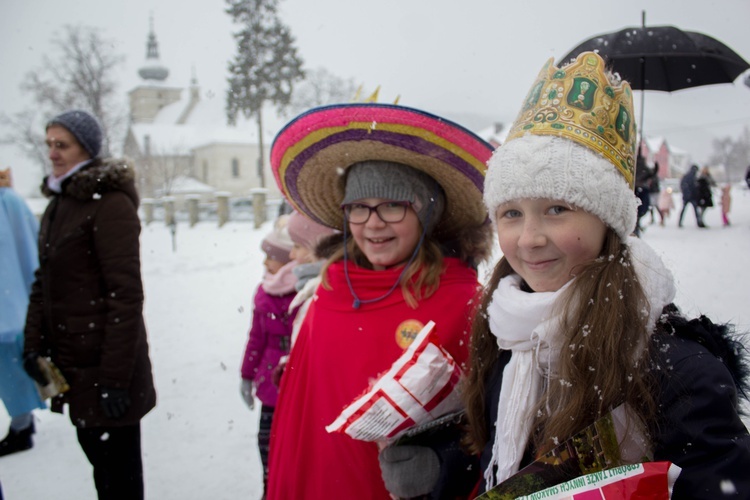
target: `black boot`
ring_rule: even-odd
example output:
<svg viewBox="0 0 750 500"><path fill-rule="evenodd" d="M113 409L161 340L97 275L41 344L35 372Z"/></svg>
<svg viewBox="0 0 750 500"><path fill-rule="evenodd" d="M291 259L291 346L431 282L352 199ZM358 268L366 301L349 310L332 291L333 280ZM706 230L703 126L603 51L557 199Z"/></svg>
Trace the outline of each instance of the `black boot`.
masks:
<svg viewBox="0 0 750 500"><path fill-rule="evenodd" d="M33 448L32 434L35 432L33 421L28 427L20 431L9 430L8 434L0 443L0 456L3 456Z"/></svg>

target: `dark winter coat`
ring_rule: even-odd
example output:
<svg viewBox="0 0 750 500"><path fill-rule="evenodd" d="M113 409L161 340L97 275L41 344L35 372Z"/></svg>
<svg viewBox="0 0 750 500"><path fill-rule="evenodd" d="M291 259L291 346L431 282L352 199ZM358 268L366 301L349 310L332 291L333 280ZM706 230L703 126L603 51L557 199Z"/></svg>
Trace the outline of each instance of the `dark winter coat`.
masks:
<svg viewBox="0 0 750 500"><path fill-rule="evenodd" d="M672 499L710 499L723 498L722 488L729 479L739 495L727 498L750 498L750 436L739 416L738 391L746 390L746 367L741 363L742 347L728 339L725 330L704 317L688 321L676 314L671 314L665 331L653 335L653 364L658 384L657 404L660 409L657 421L650 423L655 461L669 461L681 467L682 471L675 484ZM511 352L503 351L489 377L486 392L486 422L496 422L503 369L510 359ZM481 456L479 470L484 472L491 458L495 430L493 425L487 444ZM527 465L534 453L527 453L521 466Z"/></svg>
<svg viewBox="0 0 750 500"><path fill-rule="evenodd" d="M264 405L275 407L278 396L278 388L273 382L272 374L281 357L289 353L291 342L291 336L296 309L291 315L288 311L290 303L296 295L296 291L280 296L273 296L266 293L262 286L259 286L255 296L252 323L241 369L241 375L243 379L254 380L256 388L256 395Z"/></svg>
<svg viewBox="0 0 750 500"><path fill-rule="evenodd" d="M689 171L681 178L680 187L682 193L683 203L697 203L697 179L698 169L697 165L693 165Z"/></svg>
<svg viewBox="0 0 750 500"><path fill-rule="evenodd" d="M62 182L62 193L52 193L43 183L42 192L51 199L42 219L39 237L40 266L33 282L25 330L25 353L34 352L51 357L71 386L68 392L52 400L52 411L62 411L63 404L68 403L71 421L78 427L135 425L154 405L156 400L143 315L143 290L141 277L139 236L141 227L137 212L138 198L135 188L133 166L122 160L96 160ZM100 409L99 391L100 387L128 389L131 405L123 419L108 420Z"/></svg>
<svg viewBox="0 0 750 500"><path fill-rule="evenodd" d="M703 207L714 207L712 192L711 188L712 186L712 181L709 177L701 175L697 178L696 185L697 183L696 191L697 205Z"/></svg>
<svg viewBox="0 0 750 500"><path fill-rule="evenodd" d="M647 165L644 158L639 155L637 159L635 186L635 192L640 201L637 214L639 218L643 217L648 211L650 206L650 185L652 176L652 172Z"/></svg>

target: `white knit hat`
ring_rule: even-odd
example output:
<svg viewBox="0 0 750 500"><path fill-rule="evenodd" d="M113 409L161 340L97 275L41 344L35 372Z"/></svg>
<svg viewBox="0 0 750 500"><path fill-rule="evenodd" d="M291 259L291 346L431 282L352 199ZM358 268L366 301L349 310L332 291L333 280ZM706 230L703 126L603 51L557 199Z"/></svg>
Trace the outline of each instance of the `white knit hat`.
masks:
<svg viewBox="0 0 750 500"><path fill-rule="evenodd" d="M615 230L623 241L634 231L637 215L637 198L625 179L610 161L592 150L566 138L549 135L537 135L527 134L506 143L497 149L489 161L485 181L484 198L491 220L496 224L496 212L499 205L509 201L525 198L546 198L562 200L595 215Z"/></svg>
<svg viewBox="0 0 750 500"><path fill-rule="evenodd" d="M637 200L633 188L637 136L634 120L632 92L629 84L607 70L605 61L595 52L583 52L573 61L559 68L555 67L552 58L543 66L506 138L506 142L495 151L489 161L483 197L491 219L495 223L499 204L525 198L545 198L564 201L597 216L617 233L623 243L634 230L637 218Z"/></svg>

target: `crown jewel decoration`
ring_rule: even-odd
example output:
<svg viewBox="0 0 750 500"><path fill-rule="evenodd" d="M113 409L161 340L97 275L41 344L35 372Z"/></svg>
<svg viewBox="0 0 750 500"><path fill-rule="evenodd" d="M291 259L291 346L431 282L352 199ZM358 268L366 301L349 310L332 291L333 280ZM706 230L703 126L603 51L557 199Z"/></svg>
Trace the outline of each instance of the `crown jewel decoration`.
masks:
<svg viewBox="0 0 750 500"><path fill-rule="evenodd" d="M614 164L629 184L633 188L636 152L636 129L633 110L633 97L630 85L624 81L612 84L607 75L604 60L595 52L584 52L568 65L556 69L552 58L546 62L525 100L524 104L507 137L506 142L528 133L543 135L555 135L565 137L599 153Z"/></svg>

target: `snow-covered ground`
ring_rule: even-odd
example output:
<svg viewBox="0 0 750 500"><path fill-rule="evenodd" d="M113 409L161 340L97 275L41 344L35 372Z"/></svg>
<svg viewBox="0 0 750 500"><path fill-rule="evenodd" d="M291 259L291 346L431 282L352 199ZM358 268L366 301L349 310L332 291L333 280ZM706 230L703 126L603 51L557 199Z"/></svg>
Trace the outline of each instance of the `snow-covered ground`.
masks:
<svg viewBox="0 0 750 500"><path fill-rule="evenodd" d="M229 223L219 230L213 223L202 223L193 228L178 226L174 253L170 231L162 225L152 224L142 231L142 261L146 298L145 312L159 401L156 408L142 421L144 465L147 497L156 500L229 499L257 499L262 495L262 478L256 444L258 413L248 410L239 396L239 367L251 314L251 299L262 273L261 239L270 228L270 222L255 231L250 223ZM737 323L743 331L750 331L750 264L750 190L738 184L733 190L732 227L722 228L719 207L710 209L705 217L710 229L697 229L692 212L685 215L685 227L679 230L673 213L665 226L647 225L643 238L655 248L674 271L679 288L676 302L688 315L703 313L716 320ZM0 480L6 500L32 500L50 498L77 500L96 499L90 467L76 440L75 431L67 417L37 410L37 431L33 450L0 458ZM9 418L0 404L0 435L8 428ZM675 196L678 209L682 202Z"/></svg>

